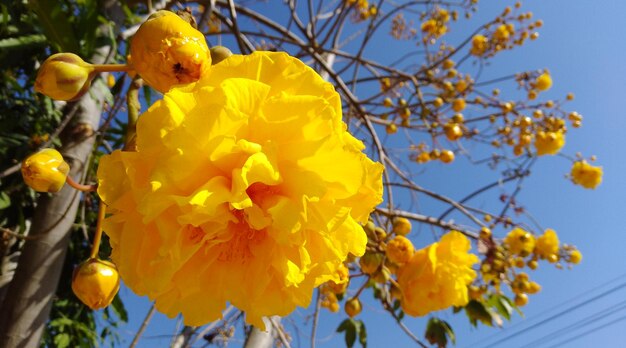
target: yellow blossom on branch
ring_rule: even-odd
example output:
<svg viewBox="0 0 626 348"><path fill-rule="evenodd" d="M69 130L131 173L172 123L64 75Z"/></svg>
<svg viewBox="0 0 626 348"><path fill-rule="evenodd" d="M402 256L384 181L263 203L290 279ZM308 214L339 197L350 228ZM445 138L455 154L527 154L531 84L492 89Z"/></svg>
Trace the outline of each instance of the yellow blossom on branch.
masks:
<svg viewBox="0 0 626 348"><path fill-rule="evenodd" d="M467 286L475 279L476 274L471 266L479 261L476 255L469 253L471 246L469 239L459 232L451 231L442 237L440 241L415 252L410 260L398 269L398 283L402 292L401 306L406 313L413 316L423 316L431 312L447 308L451 306L465 306L469 300Z"/></svg>
<svg viewBox="0 0 626 348"><path fill-rule="evenodd" d="M488 38L483 35L479 34L476 34L472 39L472 41L471 54L477 56L482 56L486 51L488 47L488 42L489 42Z"/></svg>
<svg viewBox="0 0 626 348"><path fill-rule="evenodd" d="M382 164L371 161L363 152L364 145L348 133L342 118L340 97L333 86L300 61L284 53L257 52L248 56L234 55L217 64L196 84L173 88L140 117L137 126L137 152L116 151L102 158L98 169L99 193L111 213L103 224L112 246L112 256L126 284L137 293L155 299L157 309L171 317L182 312L186 325L197 326L218 319L227 302L246 312L247 322L264 328L262 317L273 315L286 316L298 306L307 307L314 288L328 281L343 282L340 269L348 254L363 255L367 241L363 227L374 207L382 201Z"/></svg>
<svg viewBox="0 0 626 348"><path fill-rule="evenodd" d="M530 254L533 250L535 246L535 240L534 236L530 233L520 228L515 228L509 232L504 240L504 244L508 246L510 252L515 255L526 256Z"/></svg>
<svg viewBox="0 0 626 348"><path fill-rule="evenodd" d="M539 156L548 154L553 155L557 154L560 150L565 144L565 134L561 131L551 131L547 132L543 131L539 131L536 135L534 144L536 149Z"/></svg>
<svg viewBox="0 0 626 348"><path fill-rule="evenodd" d="M602 167L596 166L591 165L585 161L578 161L573 164L570 175L574 183L588 189L595 189L602 181L603 171Z"/></svg>
<svg viewBox="0 0 626 348"><path fill-rule="evenodd" d="M193 27L187 22L174 13L166 10L160 10L149 17L147 21L142 24L132 39L130 47L132 65L136 71L150 86L163 93L167 92L174 85L190 83L198 80L207 70L211 65L211 56L204 35Z"/></svg>
<svg viewBox="0 0 626 348"><path fill-rule="evenodd" d="M556 255L559 250L559 240L557 235L555 231L551 229L546 229L543 235L538 237L536 240L534 252L541 258L546 259L553 258L552 255Z"/></svg>

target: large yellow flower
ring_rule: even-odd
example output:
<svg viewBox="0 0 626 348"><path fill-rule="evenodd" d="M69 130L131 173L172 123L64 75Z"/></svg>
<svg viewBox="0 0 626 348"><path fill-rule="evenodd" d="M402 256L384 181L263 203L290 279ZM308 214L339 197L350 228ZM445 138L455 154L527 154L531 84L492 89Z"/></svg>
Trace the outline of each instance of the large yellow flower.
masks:
<svg viewBox="0 0 626 348"><path fill-rule="evenodd" d="M469 302L467 286L476 278L476 272L470 267L478 261L478 257L468 252L471 247L470 241L462 234L456 231L451 231L442 237L440 241L415 252L410 260L398 269L398 283L402 292L402 298L401 302L402 308L407 314L414 316L423 316L431 312L447 308L451 306L463 306Z"/></svg>
<svg viewBox="0 0 626 348"><path fill-rule="evenodd" d="M338 270L349 252L358 256L364 254L367 238L362 227L371 211L382 199L382 165L367 158L362 152L364 145L349 134L342 119L340 98L332 86L300 61L283 53L257 52L248 56L234 55L215 66L196 84L173 89L138 119L136 152L116 151L102 158L98 172L100 195L112 213L104 222L104 230L110 236L113 258L125 283L136 292L155 300L158 309L170 317L182 312L187 325L200 325L219 318L227 301L245 311L249 323L263 327L262 316L289 314L297 306L308 306L314 288L329 280L341 282Z"/></svg>

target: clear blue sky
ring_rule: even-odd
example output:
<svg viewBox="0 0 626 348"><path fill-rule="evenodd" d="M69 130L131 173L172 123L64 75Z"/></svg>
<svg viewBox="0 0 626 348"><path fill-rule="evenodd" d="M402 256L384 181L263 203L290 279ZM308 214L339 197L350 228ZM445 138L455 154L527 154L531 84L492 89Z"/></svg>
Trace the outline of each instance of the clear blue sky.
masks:
<svg viewBox="0 0 626 348"><path fill-rule="evenodd" d="M619 307L626 298L626 287L622 287L595 301L562 315L558 314L626 282L626 259L624 252L626 233L621 214L626 212L626 186L622 177L626 170L624 151L626 147L624 106L626 99L626 27L623 23L626 12L626 0L591 1L587 0L524 1L524 9L532 11L537 19L543 19L544 27L540 29L540 39L493 59L488 75L499 76L526 70L549 68L554 81L553 88L541 95L550 98L561 98L568 92L574 92L577 98L567 107L584 115L583 128L568 133L565 153L572 154L582 150L585 156L596 154L605 171L604 182L596 191L585 190L563 179L571 166L565 158L541 158L519 199L544 226L556 229L562 241L577 245L583 253L583 262L572 270L557 270L547 264L541 264L540 269L529 274L544 287L539 294L531 296L524 318L517 316L502 329L483 327L471 328L464 314L453 315L450 311L441 311L438 316L451 322L457 334L457 347L516 347L530 344L535 348L545 348L558 344L569 347L618 347L626 341L626 320L616 321L626 316L626 309ZM471 168L461 159L451 166L434 165L422 174L420 185L459 198L489 180L480 170ZM396 346L410 346L411 342L379 306L369 300L362 316L368 327L370 347L388 346L391 341ZM147 299L137 297L124 287L121 292L130 315L130 323L121 329L128 345L149 307ZM476 18L451 29L451 37L460 37L500 12L509 1L481 0ZM157 313L139 346L143 347L166 346L176 324ZM343 316L325 315L318 332L319 346L334 347L343 345L343 337L333 332ZM425 320L406 320L406 324L419 336L423 335ZM292 318L299 324L310 311L300 308ZM308 346L309 326L300 336L302 346ZM514 93L514 85L500 87L504 93ZM591 317L614 308L614 313L608 316ZM293 326L286 326L294 335L294 347L298 345ZM380 41L374 44L382 48L388 43ZM241 342L233 341L231 346L240 346ZM589 334L576 338L591 329L595 329ZM515 337L498 343L516 333ZM538 322L537 328L527 329ZM390 50L379 50L387 55Z"/></svg>

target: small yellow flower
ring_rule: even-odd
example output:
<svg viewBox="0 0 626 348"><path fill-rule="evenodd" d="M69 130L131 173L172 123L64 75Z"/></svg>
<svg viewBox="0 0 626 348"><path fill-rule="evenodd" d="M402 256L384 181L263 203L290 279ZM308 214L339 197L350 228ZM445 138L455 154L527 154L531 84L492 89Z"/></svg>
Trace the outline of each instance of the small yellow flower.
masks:
<svg viewBox="0 0 626 348"><path fill-rule="evenodd" d="M495 31L493 35L496 40L503 41L507 41L511 35L512 33L507 25L503 24L499 26L498 26Z"/></svg>
<svg viewBox="0 0 626 348"><path fill-rule="evenodd" d="M539 156L548 154L553 155L558 153L565 143L565 134L561 131L551 131L547 132L543 131L539 131L536 135L534 144L536 149Z"/></svg>
<svg viewBox="0 0 626 348"><path fill-rule="evenodd" d="M70 168L58 151L53 149L43 149L24 160L21 167L22 176L27 185L36 191L41 192L48 192L52 193L60 191L64 185Z"/></svg>
<svg viewBox="0 0 626 348"><path fill-rule="evenodd" d="M346 293L345 292L349 284L349 271L347 267L342 262L335 271L338 279L337 281L332 281L327 282L327 286L333 293L338 294Z"/></svg>
<svg viewBox="0 0 626 348"><path fill-rule="evenodd" d="M394 263L399 264L403 264L407 262L412 256L414 252L414 247L411 241L407 238L401 235L397 235L393 240L391 240L387 246L386 253L388 259Z"/></svg>
<svg viewBox="0 0 626 348"><path fill-rule="evenodd" d="M559 250L559 240L557 235L555 231L551 229L546 229L543 235L538 237L536 240L534 252L535 254L544 259L546 259L553 255L557 254Z"/></svg>
<svg viewBox="0 0 626 348"><path fill-rule="evenodd" d="M92 65L83 61L79 56L71 53L58 53L47 58L39 69L35 83L35 91L44 94L49 97L56 100L70 101L81 97L89 88L94 75L94 69Z"/></svg>
<svg viewBox="0 0 626 348"><path fill-rule="evenodd" d="M459 139L463 136L463 132L461 127L456 123L447 123L444 127L444 132L448 140L453 141L455 141Z"/></svg>
<svg viewBox="0 0 626 348"><path fill-rule="evenodd" d="M534 84L536 89L540 91L545 91L551 88L553 82L551 76L548 72L545 72L540 75L537 78Z"/></svg>
<svg viewBox="0 0 626 348"><path fill-rule="evenodd" d="M140 27L130 43L130 50L132 58L132 64L137 73L151 86L164 94L174 85L191 83L197 81L208 69L211 65L211 55L203 34L194 28L187 22L174 13L166 10L160 10L152 15Z"/></svg>
<svg viewBox="0 0 626 348"><path fill-rule="evenodd" d="M488 38L483 35L479 34L476 34L472 39L472 43L471 54L477 56L482 56L486 51L487 50L489 41Z"/></svg>
<svg viewBox="0 0 626 348"><path fill-rule="evenodd" d="M578 250L572 250L569 256L569 262L571 262L573 264L577 264L581 262L582 258L582 253Z"/></svg>
<svg viewBox="0 0 626 348"><path fill-rule="evenodd" d="M459 232L451 231L442 237L440 241L415 252L410 260L398 269L398 283L402 291L401 307L406 313L412 316L423 316L433 311L444 309L453 306L463 306L467 304L469 299L467 286L476 278L476 272L472 269L472 265L478 262L478 256L469 253L471 246L469 239Z"/></svg>
<svg viewBox="0 0 626 348"><path fill-rule="evenodd" d="M466 103L465 99L461 98L458 98L454 100L452 104L452 109L456 112L460 112L465 109L466 105Z"/></svg>
<svg viewBox="0 0 626 348"><path fill-rule="evenodd" d="M86 305L92 309L95 310L107 307L113 300L119 289L120 283L119 275L116 266L112 263L107 261L96 259L89 259L77 267L74 271L72 279L72 289L75 295Z"/></svg>
<svg viewBox="0 0 626 348"><path fill-rule="evenodd" d="M508 246L510 252L515 255L526 256L530 254L533 250L535 246L535 240L534 236L530 233L520 228L515 228L509 232L504 240L504 244Z"/></svg>
<svg viewBox="0 0 626 348"><path fill-rule="evenodd" d="M576 184L588 189L595 189L602 181L603 171L602 167L590 165L590 164L583 160L581 161L577 161L573 164L570 175L573 182Z"/></svg>
<svg viewBox="0 0 626 348"><path fill-rule="evenodd" d="M449 150L443 150L440 155L439 160L444 163L450 163L454 161L455 157L455 155L453 151Z"/></svg>

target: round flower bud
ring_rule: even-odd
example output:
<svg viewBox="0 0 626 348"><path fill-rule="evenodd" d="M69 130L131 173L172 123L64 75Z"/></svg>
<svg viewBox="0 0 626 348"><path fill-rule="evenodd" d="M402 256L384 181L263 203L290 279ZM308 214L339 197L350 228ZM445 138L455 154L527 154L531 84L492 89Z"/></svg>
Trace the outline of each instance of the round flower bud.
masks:
<svg viewBox="0 0 626 348"><path fill-rule="evenodd" d="M368 251L360 258L359 263L362 271L367 274L372 274L376 272L380 266L382 262L382 254L377 253Z"/></svg>
<svg viewBox="0 0 626 348"><path fill-rule="evenodd" d="M578 250L574 250L570 253L569 258L569 262L571 262L573 264L579 264L582 259L582 253Z"/></svg>
<svg viewBox="0 0 626 348"><path fill-rule="evenodd" d="M211 64L213 65L217 64L227 58L231 56L232 56L232 52L226 47L222 46L215 46L210 49L211 60L212 60Z"/></svg>
<svg viewBox="0 0 626 348"><path fill-rule="evenodd" d="M393 233L404 236L411 232L411 227L412 229L411 222L406 218L401 217L397 217L393 219Z"/></svg>
<svg viewBox="0 0 626 348"><path fill-rule="evenodd" d="M24 160L21 167L22 176L27 185L36 191L41 192L48 192L52 193L60 191L64 185L70 168L68 164L64 161L62 156L57 150L51 149L43 149Z"/></svg>
<svg viewBox="0 0 626 348"><path fill-rule="evenodd" d="M541 91L544 91L550 89L552 85L552 79L549 73L546 72L538 76L535 82L535 88Z"/></svg>
<svg viewBox="0 0 626 348"><path fill-rule="evenodd" d="M93 66L85 62L77 55L70 53L58 53L47 58L39 69L35 83L35 91L36 91L56 100L70 101L81 97L89 88L92 80L95 75Z"/></svg>
<svg viewBox="0 0 626 348"><path fill-rule="evenodd" d="M140 27L130 43L130 50L134 69L150 86L163 93L167 92L174 85L196 82L211 65L211 55L203 34L194 28L187 22L174 13L166 10L160 10L153 14Z"/></svg>
<svg viewBox="0 0 626 348"><path fill-rule="evenodd" d="M77 267L74 271L72 279L72 289L75 295L86 305L94 310L104 308L110 304L119 290L120 280L116 266L110 262L97 259L89 259Z"/></svg>
<svg viewBox="0 0 626 348"><path fill-rule="evenodd" d="M344 308L347 315L351 318L355 317L356 316L361 313L362 309L361 301L357 298L353 298L347 301L346 300L345 306Z"/></svg>

